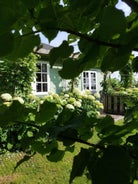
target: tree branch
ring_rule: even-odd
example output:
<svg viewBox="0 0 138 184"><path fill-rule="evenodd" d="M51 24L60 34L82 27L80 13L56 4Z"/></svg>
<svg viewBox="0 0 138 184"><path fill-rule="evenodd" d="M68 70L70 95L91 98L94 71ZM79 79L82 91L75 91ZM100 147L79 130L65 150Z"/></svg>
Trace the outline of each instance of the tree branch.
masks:
<svg viewBox="0 0 138 184"><path fill-rule="evenodd" d="M97 144L95 144L82 140L78 138L73 138L65 135L59 134L58 137L61 138L69 140L80 143L90 146L96 148L103 149L101 150L105 149L105 147L101 145Z"/></svg>
<svg viewBox="0 0 138 184"><path fill-rule="evenodd" d="M107 42L93 38L86 34L83 34L79 32L77 32L73 30L61 28L47 28L45 29L52 30L57 30L62 31L75 35L88 41L88 42L92 42L93 44L93 42L97 44L98 45L100 45L114 48L118 48L123 46L126 47L124 46L128 47L126 46L128 45L116 44L109 42ZM22 35L22 37L28 36L30 35L40 33L45 31L43 30L38 30L36 31L27 33L27 34ZM133 48L133 51L138 51L138 48Z"/></svg>

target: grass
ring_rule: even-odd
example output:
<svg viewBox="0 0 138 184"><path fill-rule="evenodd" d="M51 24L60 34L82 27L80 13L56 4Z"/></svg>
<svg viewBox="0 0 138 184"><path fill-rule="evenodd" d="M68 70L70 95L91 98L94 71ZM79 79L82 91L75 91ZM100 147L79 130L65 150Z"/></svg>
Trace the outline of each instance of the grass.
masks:
<svg viewBox="0 0 138 184"><path fill-rule="evenodd" d="M79 152L80 146L78 143L76 149L75 153L73 153L67 152L63 160L56 163L50 162L47 160L45 156L41 156L40 154L37 154L32 158L28 161L19 166L15 172L13 172L16 164L23 156L23 153L6 153L5 155L1 156L0 157L0 184L63 184L61 183L68 184L69 182L70 173L72 166L73 160L73 156ZM74 180L73 184L90 184L91 182L87 180L87 179L85 175L83 175L83 176Z"/></svg>
<svg viewBox="0 0 138 184"><path fill-rule="evenodd" d="M42 156L39 154L37 154L28 161L19 166L15 172L14 173L14 168L16 165L17 161L18 161L22 158L24 154L22 153L7 153L3 155L0 156L0 184L68 184L69 182L70 173L72 166L73 161L73 157L78 153L82 145L83 144L76 143L76 148L74 153L66 152L65 156L64 156L63 160L56 163L50 162L46 159L46 156ZM74 180L73 184L90 184L91 182L87 180L86 176L84 175L81 177L79 177ZM119 120L116 124L121 125L123 124L123 120ZM135 181L134 184L138 184L138 181Z"/></svg>

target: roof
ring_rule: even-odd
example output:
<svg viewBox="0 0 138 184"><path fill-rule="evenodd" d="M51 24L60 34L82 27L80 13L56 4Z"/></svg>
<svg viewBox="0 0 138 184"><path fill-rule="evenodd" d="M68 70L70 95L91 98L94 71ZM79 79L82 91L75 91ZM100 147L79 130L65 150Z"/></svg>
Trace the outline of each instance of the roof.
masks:
<svg viewBox="0 0 138 184"><path fill-rule="evenodd" d="M45 55L49 54L50 50L55 47L52 46L44 43L42 43L37 47L36 47L34 52L41 55Z"/></svg>

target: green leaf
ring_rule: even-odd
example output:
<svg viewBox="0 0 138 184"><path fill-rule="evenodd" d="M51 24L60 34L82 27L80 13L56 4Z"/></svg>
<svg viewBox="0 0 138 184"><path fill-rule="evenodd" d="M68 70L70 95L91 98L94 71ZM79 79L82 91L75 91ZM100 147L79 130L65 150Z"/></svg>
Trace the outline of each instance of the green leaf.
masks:
<svg viewBox="0 0 138 184"><path fill-rule="evenodd" d="M58 32L57 30L48 29L44 28L45 29L42 33L46 36L47 39L48 37L49 43L51 41L57 36Z"/></svg>
<svg viewBox="0 0 138 184"><path fill-rule="evenodd" d="M13 53L12 51L12 53L8 55L8 59L15 60L19 58L21 58L25 57L31 52L33 52L35 46L38 46L40 43L40 39L38 35L21 36L20 36L19 34L19 39L18 37L14 43Z"/></svg>
<svg viewBox="0 0 138 184"><path fill-rule="evenodd" d="M84 172L85 168L86 167L88 163L89 157L90 156L88 150L83 148L81 148L81 150L78 155L77 155L74 157L72 170L70 176L70 183L72 183L72 181L73 181L75 177L80 176L82 176L83 172Z"/></svg>
<svg viewBox="0 0 138 184"><path fill-rule="evenodd" d="M42 8L39 13L38 17L38 21L40 26L43 31L43 33L48 39L50 41L56 37L58 33L58 30L55 28L58 27L58 21L56 9L57 9L57 4L55 3L51 3L51 1L48 1L45 8Z"/></svg>
<svg viewBox="0 0 138 184"><path fill-rule="evenodd" d="M100 21L100 25L99 34L100 38L107 39L111 38L113 36L116 34L121 34L125 32L126 26L126 21L123 11L119 10L114 7L110 6L107 7L103 9Z"/></svg>
<svg viewBox="0 0 138 184"><path fill-rule="evenodd" d="M33 137L33 132L31 131L27 131L27 136L29 137Z"/></svg>
<svg viewBox="0 0 138 184"><path fill-rule="evenodd" d="M95 129L99 132L102 131L102 130L107 128L113 125L114 125L114 119L109 115L107 115L99 121L98 122L98 123L95 128L97 128Z"/></svg>
<svg viewBox="0 0 138 184"><path fill-rule="evenodd" d="M83 69L79 60L76 59L76 60L69 58L64 61L62 70L59 71L60 76L65 79L72 79L78 76L83 70Z"/></svg>
<svg viewBox="0 0 138 184"><path fill-rule="evenodd" d="M61 160L63 157L65 153L65 151L56 149L53 149L50 154L50 155L47 156L47 159L52 162L56 162Z"/></svg>
<svg viewBox="0 0 138 184"><path fill-rule="evenodd" d="M105 54L101 65L101 69L103 72L110 71L112 72L117 71L126 65L130 57L131 52L131 48L128 47L130 46L125 46L123 47L124 46L117 48L119 49L115 48L110 48Z"/></svg>
<svg viewBox="0 0 138 184"><path fill-rule="evenodd" d="M50 153L53 149L57 149L58 147L57 141L55 140L50 141L52 142L43 142L42 140L38 140L38 141L33 142L32 147L34 151L39 153L43 155L47 153Z"/></svg>
<svg viewBox="0 0 138 184"><path fill-rule="evenodd" d="M13 34L9 32L10 33L6 32L8 33L0 34L0 44L1 42L0 47L0 57L1 57L5 56L11 52L14 46L14 35Z"/></svg>
<svg viewBox="0 0 138 184"><path fill-rule="evenodd" d="M0 25L0 29L1 33L3 33L9 31L18 18L16 15L16 14L15 10L11 8L10 3L6 1L2 2L4 3L0 2L0 20L1 24ZM5 42L5 45L9 43L7 42Z"/></svg>
<svg viewBox="0 0 138 184"><path fill-rule="evenodd" d="M71 56L71 54L73 51L73 47L68 45L67 41L63 41L63 42L59 47L55 48L53 48L50 52L50 59L49 57L50 61L50 65L53 66L56 62L57 61L60 59L62 62L62 59L67 58L70 56Z"/></svg>
<svg viewBox="0 0 138 184"><path fill-rule="evenodd" d="M130 158L127 152L123 147L119 146L110 146L104 150L103 155L99 160L92 172L91 170L92 176L92 183L95 184L130 184L130 180L129 182L130 176Z"/></svg>
<svg viewBox="0 0 138 184"><path fill-rule="evenodd" d="M56 104L54 102L44 101L44 103L40 106L40 110L39 111L36 115L36 120L35 118L36 123L43 123L48 121L52 119L56 112L57 112L58 108Z"/></svg>
<svg viewBox="0 0 138 184"><path fill-rule="evenodd" d="M13 148L13 144L9 143L7 143L7 149L10 150Z"/></svg>
<svg viewBox="0 0 138 184"><path fill-rule="evenodd" d="M30 109L24 108L26 107L17 100L14 100L10 106L5 110L2 113L0 117L0 126L4 126L2 127L9 126L15 124L16 124L26 121L26 120L28 116L28 115L31 111Z"/></svg>
<svg viewBox="0 0 138 184"><path fill-rule="evenodd" d="M41 4L41 0L28 0L30 1L26 0L21 0L24 5L28 8L35 8L40 2Z"/></svg>
<svg viewBox="0 0 138 184"><path fill-rule="evenodd" d="M69 128L64 131L59 133L61 134L58 135L58 139L63 142L64 147L65 146L69 146L75 143L78 137L77 135L78 135L77 131L74 129Z"/></svg>

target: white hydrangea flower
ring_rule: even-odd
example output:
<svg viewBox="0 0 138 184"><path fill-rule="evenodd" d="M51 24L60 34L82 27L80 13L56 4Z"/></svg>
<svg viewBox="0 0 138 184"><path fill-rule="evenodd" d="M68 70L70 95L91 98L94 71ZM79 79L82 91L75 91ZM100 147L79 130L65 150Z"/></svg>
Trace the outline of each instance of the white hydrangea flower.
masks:
<svg viewBox="0 0 138 184"><path fill-rule="evenodd" d="M95 97L93 95L89 95L88 97L87 95L88 99L93 100L95 100Z"/></svg>
<svg viewBox="0 0 138 184"><path fill-rule="evenodd" d="M77 100L76 99L72 97L68 100L70 102L68 103L73 103Z"/></svg>
<svg viewBox="0 0 138 184"><path fill-rule="evenodd" d="M13 100L17 100L18 101L22 104L24 104L24 102L23 98L19 97L14 97Z"/></svg>
<svg viewBox="0 0 138 184"><path fill-rule="evenodd" d="M1 98L2 100L7 102L12 100L12 96L8 93L3 93L1 96Z"/></svg>
<svg viewBox="0 0 138 184"><path fill-rule="evenodd" d="M9 107L10 106L12 102L6 101L8 102L4 102L3 104Z"/></svg>
<svg viewBox="0 0 138 184"><path fill-rule="evenodd" d="M102 103L100 103L99 106L100 109L104 109L104 107Z"/></svg>
<svg viewBox="0 0 138 184"><path fill-rule="evenodd" d="M74 106L79 107L81 107L81 102L79 101L75 101L74 104Z"/></svg>
<svg viewBox="0 0 138 184"><path fill-rule="evenodd" d="M69 95L68 94L64 94L65 99L66 98L69 98Z"/></svg>
<svg viewBox="0 0 138 184"><path fill-rule="evenodd" d="M95 93L94 95L96 98L100 98L100 94L99 93Z"/></svg>
<svg viewBox="0 0 138 184"><path fill-rule="evenodd" d="M91 93L91 91L86 89L85 91L84 89L84 93L87 95L90 95Z"/></svg>
<svg viewBox="0 0 138 184"><path fill-rule="evenodd" d="M76 87L73 91L75 94L80 95L81 95L81 91L77 88Z"/></svg>
<svg viewBox="0 0 138 184"><path fill-rule="evenodd" d="M66 107L67 108L71 110L74 110L75 109L73 105L71 104L67 104Z"/></svg>

